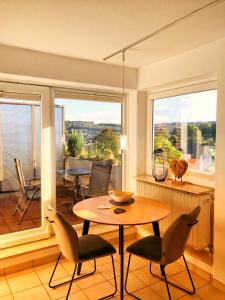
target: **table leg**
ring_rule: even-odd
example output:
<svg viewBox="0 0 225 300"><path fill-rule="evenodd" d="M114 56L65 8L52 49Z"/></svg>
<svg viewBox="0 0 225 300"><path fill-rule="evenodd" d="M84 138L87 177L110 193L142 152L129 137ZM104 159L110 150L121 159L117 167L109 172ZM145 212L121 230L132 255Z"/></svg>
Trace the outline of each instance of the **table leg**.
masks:
<svg viewBox="0 0 225 300"><path fill-rule="evenodd" d="M159 225L158 221L156 221L152 223L153 227L154 234L155 236L159 236L160 238L160 232Z"/></svg>
<svg viewBox="0 0 225 300"><path fill-rule="evenodd" d="M125 226L121 225L119 227L119 244L120 262L120 299L123 300L124 298L124 227Z"/></svg>
<svg viewBox="0 0 225 300"><path fill-rule="evenodd" d="M82 235L87 235L89 230L90 222L91 221L84 220L83 224L83 228ZM80 263L78 264L77 275L80 275L81 271L82 263Z"/></svg>
<svg viewBox="0 0 225 300"><path fill-rule="evenodd" d="M75 205L79 199L79 176L76 175L75 178L75 185L76 197L74 203Z"/></svg>

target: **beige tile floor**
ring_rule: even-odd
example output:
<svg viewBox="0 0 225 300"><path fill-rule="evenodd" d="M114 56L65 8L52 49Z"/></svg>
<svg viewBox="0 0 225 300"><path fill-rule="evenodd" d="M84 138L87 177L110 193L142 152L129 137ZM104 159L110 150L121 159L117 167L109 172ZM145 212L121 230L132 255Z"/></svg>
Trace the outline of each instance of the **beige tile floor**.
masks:
<svg viewBox="0 0 225 300"><path fill-rule="evenodd" d="M49 289L48 283L54 264L54 263L43 264L26 270L0 277L0 300L57 300L64 300L67 292L68 284L55 289ZM95 300L113 291L113 277L110 258L106 257L97 260L97 270L96 274L78 281L74 282L69 299L80 300ZM157 278L150 275L148 263L142 259L133 257L131 261L131 271L129 277L128 286L129 290L133 292L142 299L157 300L168 299L165 284ZM225 294L213 287L207 280L192 272L193 277L197 290L195 296L190 296L176 288L171 287L172 299L176 299L187 300L191 299L196 300L225 300ZM179 284L189 287L189 283L183 266L177 263L168 266L168 275L170 279ZM55 283L59 283L70 278L73 270L73 264L67 260L62 260L56 273L55 278ZM119 282L119 255L115 253L115 264L118 282ZM86 262L83 266L82 272L89 272L93 266L91 262ZM159 269L154 264L153 269L155 273L159 273ZM119 291L116 296L113 299L119 300ZM125 265L127 265L127 254L125 254ZM135 298L124 296L126 300Z"/></svg>

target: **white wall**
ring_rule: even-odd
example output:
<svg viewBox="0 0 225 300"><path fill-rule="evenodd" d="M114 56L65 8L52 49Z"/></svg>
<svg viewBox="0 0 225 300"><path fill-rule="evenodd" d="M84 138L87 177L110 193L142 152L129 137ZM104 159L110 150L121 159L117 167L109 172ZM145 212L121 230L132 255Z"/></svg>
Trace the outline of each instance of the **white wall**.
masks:
<svg viewBox="0 0 225 300"><path fill-rule="evenodd" d="M0 79L5 77L9 79L17 76L21 77L22 76L30 80L40 81L46 84L54 82L54 81L59 82L71 83L71 85L77 84L80 87L87 85L94 87L118 88L118 87L122 88L122 70L121 66L73 58L50 54L24 49L4 45L0 45ZM126 79L125 84L127 89L136 89L138 82L137 69L133 68L126 68Z"/></svg>
<svg viewBox="0 0 225 300"><path fill-rule="evenodd" d="M187 81L188 78L196 80L200 77L209 78L209 79L215 77L221 63L221 59L224 55L225 43L225 39L217 41L184 53L154 64L144 67L139 70L139 78L138 89L141 90L145 89L149 89L154 91L160 88L164 87L166 88L172 85L178 84L182 84L182 81Z"/></svg>
<svg viewBox="0 0 225 300"><path fill-rule="evenodd" d="M217 149L216 172L215 208L214 219L215 226L214 231L214 278L219 281L225 284L225 245L224 241L225 233L225 157L224 153L225 145L225 124L224 120L225 112L225 39L222 39L171 58L149 66L144 67L139 70L139 89L153 92L165 89L169 89L189 83L194 83L200 80L208 80L217 77L218 83L217 121Z"/></svg>

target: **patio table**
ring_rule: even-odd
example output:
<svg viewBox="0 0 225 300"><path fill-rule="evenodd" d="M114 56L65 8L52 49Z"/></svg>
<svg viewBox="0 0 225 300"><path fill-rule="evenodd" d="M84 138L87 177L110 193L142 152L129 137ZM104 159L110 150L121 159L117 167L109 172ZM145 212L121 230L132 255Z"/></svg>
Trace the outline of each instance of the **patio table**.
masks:
<svg viewBox="0 0 225 300"><path fill-rule="evenodd" d="M55 171L59 174L63 175L67 175L75 177L75 190L77 191L76 198L77 199L78 194L79 196L80 185L79 176L89 175L91 174L91 170L86 168L72 168L70 169L62 170L58 169Z"/></svg>
<svg viewBox="0 0 225 300"><path fill-rule="evenodd" d="M153 226L154 234L160 237L160 233L158 221L162 220L164 218L169 214L170 210L168 205L158 201L148 198L138 196L132 197L135 199L135 203L125 206L121 206L126 212L119 214L115 214L113 210L119 207L112 204L112 207L108 209L99 209L98 206L101 205L109 204L110 196L101 196L99 197L90 198L74 205L73 210L74 214L83 219L84 219L83 231L83 235L88 234L90 222L98 223L108 225L114 225L119 226L119 243L120 265L120 299L124 299L124 226L135 225L141 225L151 223ZM81 270L81 263L78 269L78 275Z"/></svg>

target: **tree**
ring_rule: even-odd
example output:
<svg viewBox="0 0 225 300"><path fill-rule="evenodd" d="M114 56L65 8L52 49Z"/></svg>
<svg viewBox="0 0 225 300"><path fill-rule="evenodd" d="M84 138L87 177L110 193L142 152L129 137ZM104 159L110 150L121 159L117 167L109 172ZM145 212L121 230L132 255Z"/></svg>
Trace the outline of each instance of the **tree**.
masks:
<svg viewBox="0 0 225 300"><path fill-rule="evenodd" d="M84 144L83 134L80 132L76 130L72 130L69 134L67 142L67 151L70 156L74 157L78 157L79 155L82 151Z"/></svg>
<svg viewBox="0 0 225 300"><path fill-rule="evenodd" d="M190 153L192 157L192 158L196 158L197 150L197 145L202 143L202 135L200 130L198 126L193 124L188 124L187 128L188 130L187 135L188 149L188 153Z"/></svg>
<svg viewBox="0 0 225 300"><path fill-rule="evenodd" d="M115 133L112 128L105 128L93 138L93 143L91 147L90 146L90 151L100 158L106 159L111 158L118 157L119 151L119 138L118 134Z"/></svg>
<svg viewBox="0 0 225 300"><path fill-rule="evenodd" d="M154 149L158 149L160 148L164 149L165 152L167 157L167 162L170 163L168 162L172 159L180 159L182 155L182 153L176 149L168 139L160 136L156 136L154 140Z"/></svg>

